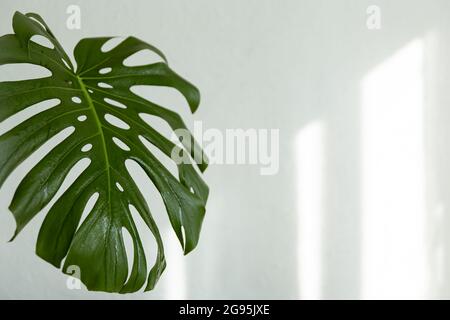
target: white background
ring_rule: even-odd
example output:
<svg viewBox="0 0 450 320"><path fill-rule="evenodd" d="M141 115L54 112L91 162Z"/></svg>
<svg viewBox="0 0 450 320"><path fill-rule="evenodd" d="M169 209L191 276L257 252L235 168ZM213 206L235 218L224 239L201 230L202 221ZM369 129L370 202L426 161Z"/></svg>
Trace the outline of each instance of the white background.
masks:
<svg viewBox="0 0 450 320"><path fill-rule="evenodd" d="M34 219L14 242L6 243L14 231L14 222L7 208L15 187L33 162L25 162L0 192L0 298L49 298L66 299L89 298L132 298L153 299L176 298L208 299L385 298L450 298L450 212L450 127L449 2L445 0L342 0L336 1L314 0L277 1L273 0L49 1L2 0L0 6L0 35L12 32L11 19L15 10L40 13L68 52L84 37L115 35L134 35L163 49L173 69L197 85L203 94L199 112L192 116L179 97L170 98L191 128L194 120L202 120L205 128L280 128L280 170L276 176L261 176L256 165L214 165L204 174L211 191L199 247L185 258L170 229L160 201L150 188L145 191L168 246L168 268L154 292L118 295L66 289L66 276L33 254L34 245L43 213ZM66 28L66 9L69 4L79 4L82 11L82 29L73 31ZM369 30L366 25L368 6L374 4L381 8L381 30ZM0 80L27 77L27 69L20 69L19 74L0 66Z"/></svg>

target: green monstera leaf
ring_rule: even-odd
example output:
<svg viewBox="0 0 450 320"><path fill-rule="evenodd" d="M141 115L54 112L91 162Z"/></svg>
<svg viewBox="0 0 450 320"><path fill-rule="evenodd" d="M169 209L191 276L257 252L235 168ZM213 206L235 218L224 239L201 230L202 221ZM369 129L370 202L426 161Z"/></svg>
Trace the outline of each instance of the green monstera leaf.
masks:
<svg viewBox="0 0 450 320"><path fill-rule="evenodd" d="M186 139L186 127L178 114L133 93L130 89L134 85L164 86L176 89L186 98L192 112L198 108L200 96L197 89L170 69L163 54L156 48L133 37L128 38L107 53L100 49L110 38L88 38L80 41L74 51L77 69L41 17L35 13L23 14L16 12L13 19L14 33L0 37L0 64L24 63L42 66L52 72L50 77L0 83L0 122L37 103L55 98L60 101L57 105L39 113L17 125L0 137L0 186L17 166L51 138L67 128L74 128L73 132L55 147L31 169L19 185L10 204L17 226L14 237L53 199L72 167L83 159L90 159L89 165L52 205L42 224L37 241L36 252L40 257L59 268L64 258L63 273L73 264L80 268L82 281L89 290L126 293L138 291L146 283L145 290L153 289L165 267L163 241L147 204L125 165L126 160L133 160L143 169L160 193L173 228L186 254L195 248L198 242L209 189L197 172L206 170L206 161L199 161L194 165L194 155L203 154L191 135ZM148 269L141 239L131 213L131 205L136 209L155 239L158 250L155 263ZM185 128L181 144L175 144L155 130L141 118L141 114L149 114L165 120L176 133ZM143 143L143 138L170 157L174 151L184 160L177 164L178 179L170 173ZM150 50L162 57L162 62L130 67L123 64L126 58L144 49ZM133 245L133 261L128 261L123 236L124 228L131 234ZM94 194L98 197L91 211L82 222L81 217L88 201ZM45 37L52 46L46 46L33 40L34 36Z"/></svg>

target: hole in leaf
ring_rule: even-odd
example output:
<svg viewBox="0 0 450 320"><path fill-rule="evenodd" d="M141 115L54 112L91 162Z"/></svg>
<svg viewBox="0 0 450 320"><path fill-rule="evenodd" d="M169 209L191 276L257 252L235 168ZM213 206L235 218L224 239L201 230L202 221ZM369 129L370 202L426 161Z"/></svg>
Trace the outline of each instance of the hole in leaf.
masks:
<svg viewBox="0 0 450 320"><path fill-rule="evenodd" d="M169 124L163 119L157 116L145 113L139 113L139 117L146 123L154 129L166 137L167 137L171 136L173 131Z"/></svg>
<svg viewBox="0 0 450 320"><path fill-rule="evenodd" d="M47 31L47 29L44 24L35 18L30 16L27 17L35 22L40 25L40 28L41 26L43 30Z"/></svg>
<svg viewBox="0 0 450 320"><path fill-rule="evenodd" d="M106 98L104 98L104 101L111 105L112 105L119 108L126 109L127 107L122 103L112 99Z"/></svg>
<svg viewBox="0 0 450 320"><path fill-rule="evenodd" d="M182 94L175 89L170 87L164 86L135 85L130 88L131 92L152 102L161 106L170 106L173 110L177 110L184 111L186 115L189 115L189 106L186 100Z"/></svg>
<svg viewBox="0 0 450 320"><path fill-rule="evenodd" d="M108 52L112 50L116 47L122 42L124 41L124 38L122 37L113 37L104 43L101 48L101 51L105 53L106 52Z"/></svg>
<svg viewBox="0 0 450 320"><path fill-rule="evenodd" d="M84 122L87 118L87 116L86 115L82 115L78 117L77 120L81 122Z"/></svg>
<svg viewBox="0 0 450 320"><path fill-rule="evenodd" d="M111 72L112 70L112 68L110 67L105 67L107 68L103 68L99 70L99 73L102 74L106 74Z"/></svg>
<svg viewBox="0 0 450 320"><path fill-rule="evenodd" d="M110 89L114 87L108 84L103 82L99 82L98 85L98 87L102 88L106 88Z"/></svg>
<svg viewBox="0 0 450 320"><path fill-rule="evenodd" d="M144 248L144 252L148 266L151 267L155 263L157 256L157 248L156 243L151 232L149 232L148 228L145 222L142 218L138 210L131 204L128 206L133 220L135 224L137 230L143 247Z"/></svg>
<svg viewBox="0 0 450 320"><path fill-rule="evenodd" d="M81 149L82 152L87 152L91 150L92 148L92 144L88 144L84 145Z"/></svg>
<svg viewBox="0 0 450 320"><path fill-rule="evenodd" d="M124 190L120 183L118 182L116 182L116 186L119 191L123 192Z"/></svg>
<svg viewBox="0 0 450 320"><path fill-rule="evenodd" d="M92 89L88 89L89 94L90 93L93 93L93 90Z"/></svg>
<svg viewBox="0 0 450 320"><path fill-rule="evenodd" d="M93 193L86 203L86 205L81 216L78 226L78 230L80 228L85 220L91 212L93 209L99 197L99 193L97 192Z"/></svg>
<svg viewBox="0 0 450 320"><path fill-rule="evenodd" d="M121 140L116 137L113 137L112 139L115 144L120 148L125 151L130 151L130 149L128 145L126 144Z"/></svg>
<svg viewBox="0 0 450 320"><path fill-rule="evenodd" d="M125 227L122 227L122 236L124 244L127 260L128 270L127 281L126 279L127 282L132 272L132 269L134 261L134 245L133 240L130 233L129 232Z"/></svg>
<svg viewBox="0 0 450 320"><path fill-rule="evenodd" d="M46 78L52 76L52 72L48 69L42 66L33 64L25 63L15 63L11 64L0 65L0 81L15 81L35 79Z"/></svg>
<svg viewBox="0 0 450 320"><path fill-rule="evenodd" d="M183 225L181 227L182 238L183 240L183 247L185 247L186 243L186 238L185 229Z"/></svg>
<svg viewBox="0 0 450 320"><path fill-rule="evenodd" d="M63 59L61 59L65 66L69 69L71 69L70 65L69 64L66 60L62 58Z"/></svg>
<svg viewBox="0 0 450 320"><path fill-rule="evenodd" d="M82 100L78 97L74 96L76 97L72 97L71 100L75 103L80 104Z"/></svg>
<svg viewBox="0 0 450 320"><path fill-rule="evenodd" d="M160 149L155 146L143 136L139 135L139 139L144 146L154 155L173 176L176 177L178 173L178 169L176 164L170 157L163 153Z"/></svg>
<svg viewBox="0 0 450 320"><path fill-rule="evenodd" d="M58 98L51 99L45 100L30 106L20 111L5 119L4 121L0 122L0 135L1 135L17 126L19 124L27 120L35 115L44 111L52 108L58 106L61 102Z"/></svg>
<svg viewBox="0 0 450 320"><path fill-rule="evenodd" d="M145 171L135 160L127 159L125 161L125 165L128 172L137 186L141 191L144 198L148 203L153 216L160 230L165 230L170 227L170 222L166 215L165 206L159 191L154 184Z"/></svg>
<svg viewBox="0 0 450 320"><path fill-rule="evenodd" d="M33 35L30 40L31 41L37 44L47 48L50 49L54 49L55 47L53 43L47 38L41 35Z"/></svg>
<svg viewBox="0 0 450 320"><path fill-rule="evenodd" d="M149 49L145 49L137 52L133 54L126 58L123 62L124 65L130 67L137 66L141 66L155 63L164 61L159 55Z"/></svg>
<svg viewBox="0 0 450 320"><path fill-rule="evenodd" d="M130 128L130 127L127 123L115 116L110 114L105 114L105 116L104 116L107 122L117 127L125 130L129 130Z"/></svg>

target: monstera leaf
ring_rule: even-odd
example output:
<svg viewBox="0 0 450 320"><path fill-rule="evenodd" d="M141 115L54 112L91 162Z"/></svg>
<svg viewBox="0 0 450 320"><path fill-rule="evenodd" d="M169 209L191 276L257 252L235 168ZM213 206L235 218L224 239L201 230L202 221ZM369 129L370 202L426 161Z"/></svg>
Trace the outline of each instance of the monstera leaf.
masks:
<svg viewBox="0 0 450 320"><path fill-rule="evenodd" d="M131 160L141 166L160 193L173 228L186 254L197 246L209 189L198 174L206 168L205 161L193 165L194 154L202 154L192 135L179 137L180 143L175 144L155 130L141 118L141 114L149 114L165 120L176 133L187 128L178 114L133 93L130 89L134 85L164 86L176 89L186 98L192 112L198 108L200 96L197 89L170 69L162 53L154 47L131 36L107 53L100 49L110 38L91 38L80 40L74 51L76 69L40 15L30 13L25 15L16 12L13 19L14 33L0 37L0 64L23 63L43 66L53 74L49 77L0 83L0 122L37 103L56 98L59 104L35 115L19 124L0 137L0 186L19 164L50 139L65 129L74 128L73 132L55 147L31 169L18 186L10 206L17 225L14 237L53 199L72 167L82 159L90 159L89 165L52 205L42 224L37 241L36 252L40 257L59 268L64 258L63 273L70 266L76 265L80 268L82 281L89 290L125 293L137 291L146 283L145 290L152 290L165 267L163 241L147 204L125 165L125 160ZM136 209L155 239L158 250L155 263L148 269L141 239L131 213L132 206ZM169 157L174 153L182 156L183 161L177 163L178 179L169 172L144 144L145 139ZM125 66L123 60L141 50L150 50L162 57L162 62L132 67ZM122 233L126 228L133 241L133 261L128 261ZM88 201L94 194L99 195L92 209L82 222L81 217ZM52 46L46 46L33 40L34 36L45 37Z"/></svg>

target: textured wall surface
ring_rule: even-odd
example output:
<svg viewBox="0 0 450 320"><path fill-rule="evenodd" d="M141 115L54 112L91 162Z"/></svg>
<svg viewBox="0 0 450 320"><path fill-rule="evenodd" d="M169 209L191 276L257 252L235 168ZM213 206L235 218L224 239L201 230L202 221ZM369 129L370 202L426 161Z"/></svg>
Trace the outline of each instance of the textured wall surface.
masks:
<svg viewBox="0 0 450 320"><path fill-rule="evenodd" d="M449 112L450 94L449 33L450 3L445 0L376 0L298 0L286 1L264 0L232 0L46 1L2 0L0 6L0 34L11 33L11 17L15 11L40 13L68 52L84 37L111 35L124 36L133 35L162 49L174 69L198 86L203 94L198 113L192 115L180 97L156 93L162 101L170 104L184 116L189 127L201 119L205 128L232 129L237 128L280 129L279 173L269 176L262 176L257 165L212 165L204 175L211 191L199 247L185 258L171 230L161 200L150 186L144 193L167 241L168 268L154 292L119 295L70 290L66 286L67 277L34 254L35 240L45 213L38 215L14 242L6 243L14 231L14 221L7 208L15 187L36 160L25 161L8 180L0 194L0 298L113 299L127 298L150 299L181 298L203 299L260 298L276 299L317 298L380 298L403 297L450 298L450 225ZM66 9L71 3L81 7L81 30L68 30ZM378 4L381 14L381 30L368 30L366 8ZM0 81L25 78L30 72L25 68L0 67Z"/></svg>

